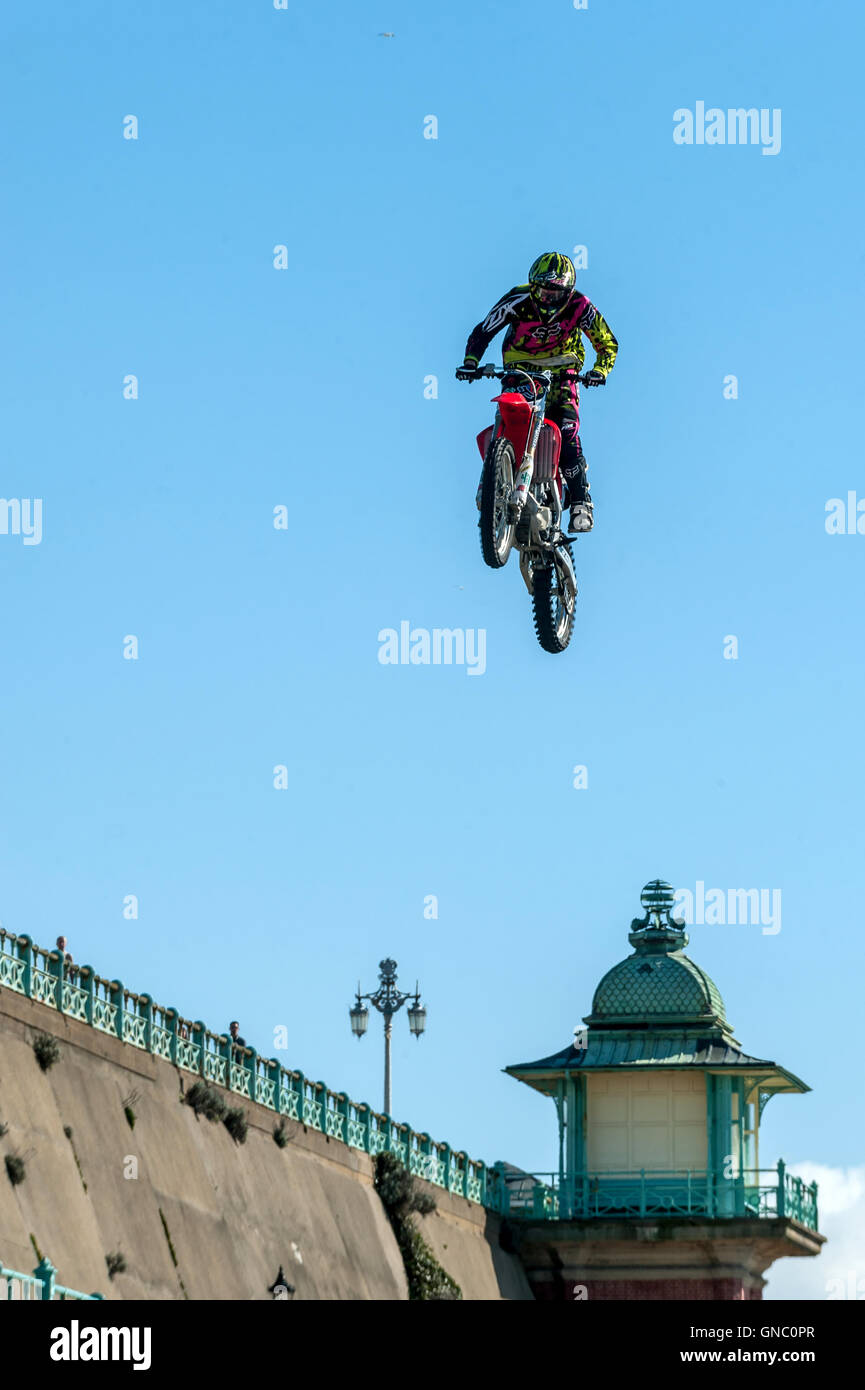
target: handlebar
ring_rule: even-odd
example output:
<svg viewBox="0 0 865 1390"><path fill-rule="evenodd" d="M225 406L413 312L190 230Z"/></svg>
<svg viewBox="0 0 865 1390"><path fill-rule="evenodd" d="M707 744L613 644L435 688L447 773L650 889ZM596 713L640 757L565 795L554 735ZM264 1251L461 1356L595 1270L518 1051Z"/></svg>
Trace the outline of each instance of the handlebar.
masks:
<svg viewBox="0 0 865 1390"><path fill-rule="evenodd" d="M534 366L543 370L577 365L577 359L575 354L570 353L558 356L542 357L534 357L530 359L518 360L508 365L521 370L531 370Z"/></svg>
<svg viewBox="0 0 865 1390"><path fill-rule="evenodd" d="M551 382L551 369L575 365L576 359L573 355L532 359L531 364L522 362L511 363L500 369L490 362L474 369L458 368L466 373L465 380L478 380L482 378L503 378L510 375L519 374L527 376L534 380ZM583 384L587 384L587 374L576 374L576 380Z"/></svg>

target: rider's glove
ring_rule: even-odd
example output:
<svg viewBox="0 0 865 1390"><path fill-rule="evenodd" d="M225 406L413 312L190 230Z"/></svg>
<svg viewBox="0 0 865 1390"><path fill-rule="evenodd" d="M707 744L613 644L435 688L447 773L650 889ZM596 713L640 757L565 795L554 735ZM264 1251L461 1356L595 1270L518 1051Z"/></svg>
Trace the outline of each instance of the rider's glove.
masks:
<svg viewBox="0 0 865 1390"><path fill-rule="evenodd" d="M477 361L470 357L466 357L462 366L457 368L455 374L457 380L473 381L480 375Z"/></svg>
<svg viewBox="0 0 865 1390"><path fill-rule="evenodd" d="M602 372L596 369L592 369L584 378L584 384L587 386L599 386L605 384L606 378Z"/></svg>

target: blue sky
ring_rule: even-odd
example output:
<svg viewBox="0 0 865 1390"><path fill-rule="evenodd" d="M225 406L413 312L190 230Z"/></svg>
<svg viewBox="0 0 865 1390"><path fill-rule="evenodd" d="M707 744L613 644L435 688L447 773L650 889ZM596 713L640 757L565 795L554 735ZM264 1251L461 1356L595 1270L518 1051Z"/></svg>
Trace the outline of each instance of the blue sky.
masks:
<svg viewBox="0 0 865 1390"><path fill-rule="evenodd" d="M599 976L627 951L626 932L645 880L782 890L783 930L765 936L758 926L694 926L689 953L716 978L743 1046L802 1075L814 1094L771 1102L762 1155L845 1167L861 1160L865 1126L852 1064L860 1043L863 753L861 606L865 537L826 535L825 503L865 486L861 457L862 195L858 188L862 15L851 6L639 4L631 0L532 0L292 4L281 13L268 0L107 3L73 7L7 6L4 183L3 496L44 499L42 543L0 534L4 730L0 749L3 925L47 942L64 929L76 957L217 1027L238 1016L245 1037L268 1053L275 1025L289 1027L288 1064L379 1103L381 1039L352 1040L346 1012L357 977L371 990L381 956L395 955L406 987L419 977L430 1025L420 1044L396 1023L394 1113L479 1156L549 1169L556 1159L553 1108L499 1069L559 1048L588 1009ZM617 332L621 355L607 387L584 400L583 435L596 509L596 532L575 548L581 591L577 634L559 659L538 649L516 564L495 575L482 566L476 534L477 432L492 418L488 386L453 382L468 331L543 249L589 248L579 283ZM486 630L487 671L380 665L377 633L400 622ZM696 104L782 110L782 150L675 145L672 113ZM290 790L273 789L274 765L290 768ZM291 507L289 531L272 528L277 505ZM123 896L135 893L141 917L123 920ZM122 659L125 635L139 637L139 660ZM139 117L138 141L121 138L126 115ZM139 377L139 400L123 400L126 374ZM573 789L574 765L588 767L588 789ZM723 399L726 375L738 376L738 400ZM438 896L438 920L422 915L427 894ZM727 635L738 637L738 660L722 657Z"/></svg>

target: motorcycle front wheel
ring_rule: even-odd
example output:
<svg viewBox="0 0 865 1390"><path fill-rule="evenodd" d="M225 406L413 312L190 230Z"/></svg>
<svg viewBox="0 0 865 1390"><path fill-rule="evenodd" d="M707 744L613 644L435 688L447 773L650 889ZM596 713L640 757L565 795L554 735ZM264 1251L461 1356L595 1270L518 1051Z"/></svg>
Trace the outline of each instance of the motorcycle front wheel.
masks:
<svg viewBox="0 0 865 1390"><path fill-rule="evenodd" d="M558 654L566 649L572 637L575 619L576 595L566 582L564 570L554 564L542 569L535 568L532 575L533 587L532 598L535 630L540 646L547 652Z"/></svg>
<svg viewBox="0 0 865 1390"><path fill-rule="evenodd" d="M514 482L515 464L514 447L508 439L500 437L491 441L484 460L481 494L481 505L479 527L483 559L490 568L501 568L507 563L514 541L514 525L508 518L508 503Z"/></svg>

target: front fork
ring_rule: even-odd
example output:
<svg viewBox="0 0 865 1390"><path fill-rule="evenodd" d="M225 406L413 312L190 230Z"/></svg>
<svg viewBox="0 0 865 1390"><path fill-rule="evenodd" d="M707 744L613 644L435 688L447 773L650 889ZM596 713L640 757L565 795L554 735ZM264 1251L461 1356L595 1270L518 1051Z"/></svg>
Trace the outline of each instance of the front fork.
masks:
<svg viewBox="0 0 865 1390"><path fill-rule="evenodd" d="M560 545L555 548L551 559L558 573L560 582L569 590L574 601L577 594L577 584L575 571L570 552L566 546ZM521 575L530 596L534 594L533 555L531 549L525 548L520 551L519 562Z"/></svg>
<svg viewBox="0 0 865 1390"><path fill-rule="evenodd" d="M535 454L544 418L546 398L546 392L536 404L531 428L523 458L511 496L510 501L514 520L518 520L528 497L533 475Z"/></svg>

